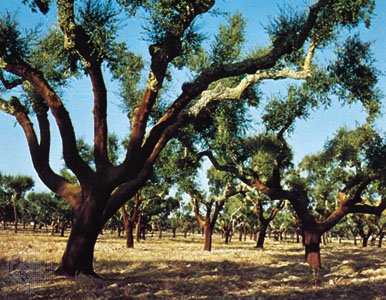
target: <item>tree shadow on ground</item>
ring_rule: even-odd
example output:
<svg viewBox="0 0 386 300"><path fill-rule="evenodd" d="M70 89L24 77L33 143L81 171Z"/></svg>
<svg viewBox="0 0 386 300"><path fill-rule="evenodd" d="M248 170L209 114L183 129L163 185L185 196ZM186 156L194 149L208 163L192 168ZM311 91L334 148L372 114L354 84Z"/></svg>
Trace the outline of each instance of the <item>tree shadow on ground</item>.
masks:
<svg viewBox="0 0 386 300"><path fill-rule="evenodd" d="M111 248L101 248L100 253L96 255L95 269L102 276L103 280L81 276L72 279L54 276L53 270L56 266L42 260L32 260L22 261L15 259L8 261L4 259L0 260L0 299L192 299L196 298L209 299L332 299L336 298L355 299L385 299L386 264L384 260L385 249L339 248L322 248L325 268L320 275L318 284L314 287L310 275L310 269L303 261L304 255L301 245L294 245L284 250L285 245L271 244L267 250L261 251L247 245L235 244L228 248L215 249L211 254L199 250L184 248L183 244L162 245L162 241L152 241L148 244L143 244L135 250L128 250L119 244L113 244ZM18 271L23 263L28 268L24 272L32 275L20 280ZM38 276L39 280L30 277Z"/></svg>

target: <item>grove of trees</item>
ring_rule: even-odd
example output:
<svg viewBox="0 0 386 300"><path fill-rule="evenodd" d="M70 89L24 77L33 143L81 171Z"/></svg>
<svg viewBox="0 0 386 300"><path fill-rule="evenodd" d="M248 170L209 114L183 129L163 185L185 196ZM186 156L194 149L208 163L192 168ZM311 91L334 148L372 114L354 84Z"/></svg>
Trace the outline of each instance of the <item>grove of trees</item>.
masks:
<svg viewBox="0 0 386 300"><path fill-rule="evenodd" d="M133 246L133 224L154 224L160 233L167 220L178 216L173 212L185 196L189 197L197 220L205 230L205 250L211 250L211 238L217 219L221 219L221 211L233 201L250 206L255 218L261 222L258 248L263 246L266 227L278 217L287 200L293 215L293 226L302 232L307 261L313 269L321 268L320 247L322 235L331 230L348 214L362 236L374 231L369 224L375 224L386 208L386 136L374 125L382 110L382 97L378 88L378 78L383 75L375 66L370 43L362 41L359 27L371 28L371 20L376 2L372 0L345 1L341 0L318 0L306 7L283 9L265 25L269 37L266 46L246 51L245 20L240 13L225 14L217 9L215 0L176 1L172 0L22 0L20 4L29 6L32 14L56 15L56 23L44 30L23 30L12 12L3 12L0 21L0 111L16 119L25 135L34 169L41 180L55 195L28 194L28 211L30 221L48 223L61 208L56 199L67 199L74 217L68 217L71 232L57 273L69 276L81 274L97 276L93 268L94 246L102 229L121 214L124 220L128 248ZM313 114L330 107L333 101L339 101L342 105L361 104L367 115L366 121L353 129L341 128L318 153L304 157L297 166L294 160L290 138L299 120L306 120ZM89 146L75 133L74 120L66 107L65 94L72 82L83 77L89 78L92 88L93 145ZM12 200L15 231L19 220L16 204L34 183L26 178L1 176L0 195L4 201ZM144 38L148 44L149 62L130 50L131 45L121 41L120 34L130 35L130 28L124 21L139 17L144 25ZM122 122L130 124L130 130L122 140L109 131L107 116L110 95L108 89L112 88L122 101ZM52 120L60 133L64 169L54 170L50 162L53 131ZM232 221L239 217L244 231L251 216L241 209L235 208L225 212L222 221L229 232ZM214 17L226 19L215 35L210 37L196 23ZM271 95L263 94L263 83L270 80L282 81L282 92ZM214 166L208 170L208 191L202 190L197 182L200 171L208 161ZM54 209L41 213L35 207L48 207L52 204ZM362 214L375 215L374 220L362 219ZM84 99L70 99L82 107ZM200 204L206 207L205 219L201 214ZM7 212L3 218L4 224L10 221Z"/></svg>

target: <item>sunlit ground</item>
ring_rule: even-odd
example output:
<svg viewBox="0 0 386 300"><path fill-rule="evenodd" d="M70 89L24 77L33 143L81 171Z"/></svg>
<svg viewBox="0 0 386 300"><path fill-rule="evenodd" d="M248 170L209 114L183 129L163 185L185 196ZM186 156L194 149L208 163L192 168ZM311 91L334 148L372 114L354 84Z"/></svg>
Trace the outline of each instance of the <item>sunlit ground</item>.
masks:
<svg viewBox="0 0 386 300"><path fill-rule="evenodd" d="M241 299L386 299L386 248L371 247L363 248L353 245L352 241L345 241L341 244L334 242L322 247L322 267L316 287L312 282L309 268L303 261L304 255L302 246L291 241L282 243L267 239L265 251L259 251L254 248L255 242L251 240L240 242L235 239L228 245L224 245L219 235L214 237L213 252L202 252L203 239L201 235L190 235L185 239L181 235L174 239L168 233L161 239L149 236L147 240L135 244L135 249L126 249L124 239L107 234L100 236L95 249L95 269L104 279L92 279L82 276L72 279L54 276L53 272L63 253L67 239L43 233L17 233L0 230L0 299Z"/></svg>

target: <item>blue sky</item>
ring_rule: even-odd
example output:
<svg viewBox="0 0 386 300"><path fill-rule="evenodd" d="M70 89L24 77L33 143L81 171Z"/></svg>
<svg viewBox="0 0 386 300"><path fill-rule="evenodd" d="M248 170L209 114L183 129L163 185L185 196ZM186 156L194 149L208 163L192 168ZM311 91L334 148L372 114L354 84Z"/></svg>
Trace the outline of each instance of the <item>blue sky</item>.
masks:
<svg viewBox="0 0 386 300"><path fill-rule="evenodd" d="M328 137L332 137L334 132L343 125L354 127L357 122L363 122L365 115L361 107L357 105L343 107L338 103L334 103L330 109L312 114L309 120L298 122L294 133L290 138L297 161L303 156L318 151L322 147ZM34 172L23 132L12 117L0 112L0 172L13 175L24 174L32 176L36 182L36 190L46 190ZM288 5L304 7L312 1L294 0L290 1L280 0L219 0L216 7L230 12L239 11L247 18L246 38L248 42L246 47L246 51L255 47L267 45L267 37L262 26L278 11L278 6L286 4ZM63 98L73 119L77 136L92 142L92 106L91 87L86 77L79 82L74 82L68 90ZM362 30L365 38L374 42L373 49L377 63L377 67L386 74L386 32L385 28L386 14L385 4L381 1L377 1L376 13L371 30ZM17 0L0 0L0 12L4 14L5 10L16 11L21 26L27 27L39 23L44 24L43 28L54 26L56 21L54 15L43 16L39 14L33 14ZM109 88L109 129L122 137L128 133L129 125L128 120L119 108L119 101L116 96L117 90L113 83ZM147 46L141 36L141 22L139 18L127 22L129 26L128 31L122 31L120 38L129 42L130 49L137 53L143 53L148 61ZM53 126L53 143L51 151L51 162L54 169L58 170L61 166L61 148L57 129ZM219 23L225 19L210 17L206 19L202 18L197 22L202 32L209 36L216 32ZM268 84L265 90L266 95L270 95L283 86L282 83L272 85ZM386 95L386 81L384 76L380 78L379 87ZM385 118L382 118L377 124L380 130L385 131ZM181 73L178 80L181 84L184 79Z"/></svg>

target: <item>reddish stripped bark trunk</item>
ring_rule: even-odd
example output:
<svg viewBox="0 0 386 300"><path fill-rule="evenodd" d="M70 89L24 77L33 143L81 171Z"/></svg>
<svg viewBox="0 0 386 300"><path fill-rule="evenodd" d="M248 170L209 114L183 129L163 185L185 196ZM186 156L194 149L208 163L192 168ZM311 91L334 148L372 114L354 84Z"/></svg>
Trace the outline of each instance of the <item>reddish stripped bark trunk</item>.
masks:
<svg viewBox="0 0 386 300"><path fill-rule="evenodd" d="M210 221L209 223L208 221L204 228L204 234L205 240L204 247L204 251L211 251L212 247L212 240L213 230L210 225Z"/></svg>
<svg viewBox="0 0 386 300"><path fill-rule="evenodd" d="M82 219L77 219L74 224L63 256L59 268L56 270L56 274L63 275L74 276L81 273L88 275L97 276L93 268L93 256L95 244L101 228L101 224L96 224L95 220L89 219L84 220Z"/></svg>
<svg viewBox="0 0 386 300"><path fill-rule="evenodd" d="M321 233L307 230L304 230L304 237L303 241L305 248L305 258L306 262L310 265L311 268L316 268L318 269L322 267L320 253Z"/></svg>

